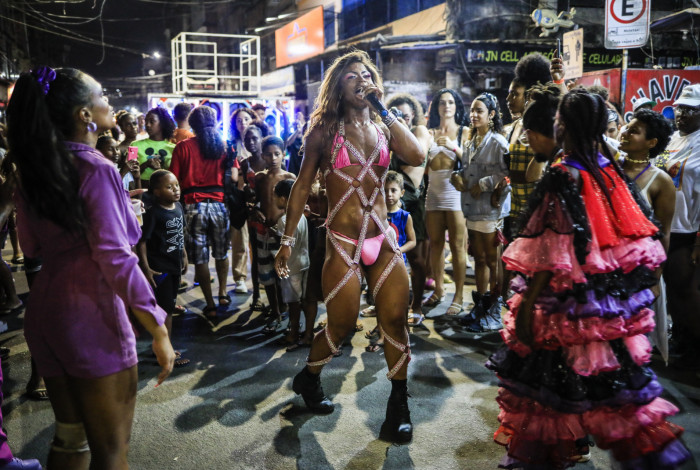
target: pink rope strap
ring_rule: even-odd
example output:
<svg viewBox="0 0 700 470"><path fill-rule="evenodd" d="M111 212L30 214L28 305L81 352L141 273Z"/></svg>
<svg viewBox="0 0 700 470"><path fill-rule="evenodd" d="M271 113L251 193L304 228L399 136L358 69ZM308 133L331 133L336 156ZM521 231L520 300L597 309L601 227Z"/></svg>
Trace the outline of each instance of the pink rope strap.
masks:
<svg viewBox="0 0 700 470"><path fill-rule="evenodd" d="M307 358L307 366L311 367L315 367L322 366L328 364L339 351L337 347L333 342L328 332L328 328L327 325L324 329L325 337L330 350L331 350L331 354L327 357L319 361L309 362L308 357Z"/></svg>
<svg viewBox="0 0 700 470"><path fill-rule="evenodd" d="M392 379L401 368L404 364L410 362L411 356L409 337L408 331L409 330L405 329L407 342L405 345L398 342L387 334L379 324L379 328L384 337L386 341L401 352L402 352L402 355L396 363L387 374L387 379Z"/></svg>

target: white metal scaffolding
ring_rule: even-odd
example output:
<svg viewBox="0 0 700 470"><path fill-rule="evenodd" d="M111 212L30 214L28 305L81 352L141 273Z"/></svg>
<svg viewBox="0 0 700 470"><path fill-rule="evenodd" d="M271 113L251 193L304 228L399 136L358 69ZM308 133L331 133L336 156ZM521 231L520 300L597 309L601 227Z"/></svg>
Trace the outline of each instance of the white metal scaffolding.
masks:
<svg viewBox="0 0 700 470"><path fill-rule="evenodd" d="M191 94L256 96L261 92L260 36L182 32L171 40L172 79L173 93L182 95Z"/></svg>

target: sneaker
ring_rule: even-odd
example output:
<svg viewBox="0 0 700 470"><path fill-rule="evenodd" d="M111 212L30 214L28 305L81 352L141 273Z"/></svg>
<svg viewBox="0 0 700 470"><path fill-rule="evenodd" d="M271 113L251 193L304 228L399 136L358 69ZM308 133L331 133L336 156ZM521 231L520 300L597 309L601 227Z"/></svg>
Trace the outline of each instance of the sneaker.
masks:
<svg viewBox="0 0 700 470"><path fill-rule="evenodd" d="M234 292L238 294L246 294L248 293L248 289L245 280L240 280L236 281L236 288L235 286Z"/></svg>

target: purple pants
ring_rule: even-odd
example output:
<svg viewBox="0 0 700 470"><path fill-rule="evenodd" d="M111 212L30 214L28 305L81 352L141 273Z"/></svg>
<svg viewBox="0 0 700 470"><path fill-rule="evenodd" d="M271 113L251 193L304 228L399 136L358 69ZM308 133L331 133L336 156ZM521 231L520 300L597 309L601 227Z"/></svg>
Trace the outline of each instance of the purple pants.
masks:
<svg viewBox="0 0 700 470"><path fill-rule="evenodd" d="M13 455L11 451L7 442L7 437L2 427L3 422L1 409L0 412L0 464L5 465L13 460ZM2 388L2 383L3 381L2 368L0 363L0 407L2 404L3 399Z"/></svg>

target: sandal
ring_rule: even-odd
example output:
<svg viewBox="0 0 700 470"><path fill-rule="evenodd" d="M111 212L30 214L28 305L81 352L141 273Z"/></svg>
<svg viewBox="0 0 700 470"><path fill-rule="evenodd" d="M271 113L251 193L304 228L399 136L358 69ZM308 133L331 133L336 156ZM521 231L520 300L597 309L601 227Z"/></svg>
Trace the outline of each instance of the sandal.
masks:
<svg viewBox="0 0 700 470"><path fill-rule="evenodd" d="M176 305L174 308L173 314L171 315L175 316L179 316L184 314L187 313L187 308L181 305Z"/></svg>
<svg viewBox="0 0 700 470"><path fill-rule="evenodd" d="M176 356L174 364L174 368L179 368L184 367L190 364L190 360L186 358L182 357L182 355L179 351L175 351L175 356Z"/></svg>
<svg viewBox="0 0 700 470"><path fill-rule="evenodd" d="M260 300L259 298L253 301L250 306L251 310L256 311L264 311L267 307L267 305L263 304Z"/></svg>
<svg viewBox="0 0 700 470"><path fill-rule="evenodd" d="M32 388L31 390L27 389L26 394L30 399L37 401L44 401L49 399L47 389L43 387Z"/></svg>
<svg viewBox="0 0 700 470"><path fill-rule="evenodd" d="M376 342L378 343L373 343L369 345L364 350L371 353L376 352L383 348L384 344L382 343Z"/></svg>
<svg viewBox="0 0 700 470"><path fill-rule="evenodd" d="M379 332L377 327L376 327L371 330L366 332L364 336L365 336L366 339L370 339L371 340L378 337L379 336Z"/></svg>
<svg viewBox="0 0 700 470"><path fill-rule="evenodd" d="M419 326L425 319L425 317L423 313L415 313L409 312L407 322L408 326Z"/></svg>
<svg viewBox="0 0 700 470"><path fill-rule="evenodd" d="M228 307L231 303L231 298L229 295L226 295L222 296L218 296L219 304L222 307Z"/></svg>
<svg viewBox="0 0 700 470"><path fill-rule="evenodd" d="M359 332L364 330L364 325L359 321L357 321L355 327L355 332Z"/></svg>
<svg viewBox="0 0 700 470"><path fill-rule="evenodd" d="M276 317L269 320L268 321L262 331L266 334L271 334L276 333L279 328L281 324L281 320L280 320L279 316Z"/></svg>
<svg viewBox="0 0 700 470"><path fill-rule="evenodd" d="M446 312L447 316L454 316L458 315L464 311L463 305L460 303L453 302L448 308Z"/></svg>
<svg viewBox="0 0 700 470"><path fill-rule="evenodd" d="M369 306L361 311L360 315L363 317L375 317L377 316L375 306Z"/></svg>
<svg viewBox="0 0 700 470"><path fill-rule="evenodd" d="M216 318L217 316L217 308L216 306L212 306L210 307L206 307L202 310L202 314L207 318Z"/></svg>
<svg viewBox="0 0 700 470"><path fill-rule="evenodd" d="M423 300L422 306L424 306L430 308L436 307L438 305L445 299L445 295L444 294L438 297L434 292L429 298L424 301Z"/></svg>
<svg viewBox="0 0 700 470"><path fill-rule="evenodd" d="M19 255L12 258L11 261L12 264L22 264L24 261L24 257L21 255Z"/></svg>

